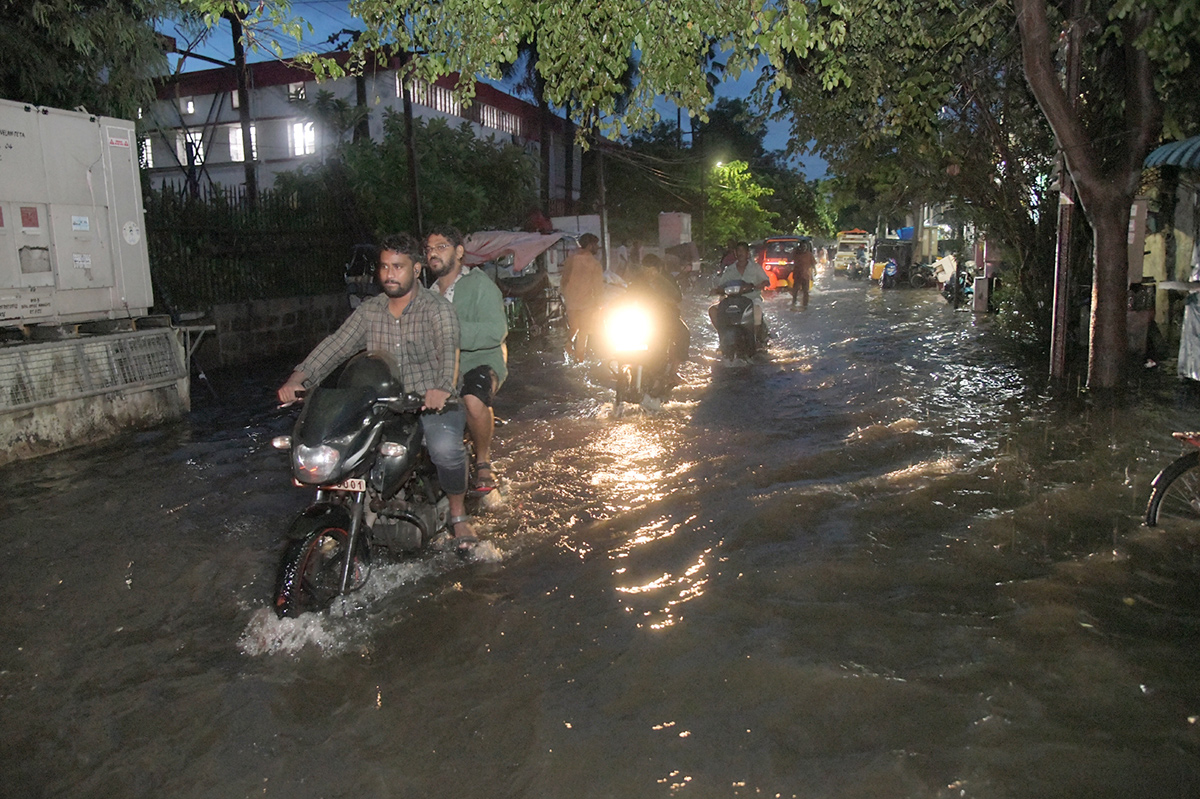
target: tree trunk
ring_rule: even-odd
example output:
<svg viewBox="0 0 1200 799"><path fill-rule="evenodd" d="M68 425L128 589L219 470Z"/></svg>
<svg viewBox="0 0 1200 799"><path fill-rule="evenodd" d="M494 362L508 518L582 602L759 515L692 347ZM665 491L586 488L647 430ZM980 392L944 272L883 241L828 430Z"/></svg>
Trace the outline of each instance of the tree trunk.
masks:
<svg viewBox="0 0 1200 799"><path fill-rule="evenodd" d="M248 201L253 206L257 205L258 195L256 155L252 133L252 119L248 86L248 71L244 55L242 16L228 11L224 16L230 22L233 40L235 68L237 79L237 91L244 165L244 177Z"/></svg>
<svg viewBox="0 0 1200 799"><path fill-rule="evenodd" d="M1021 39L1024 71L1031 89L1053 131L1078 193L1079 202L1094 232L1094 257L1088 388L1113 389L1121 384L1128 347L1127 336L1128 257L1126 240L1130 210L1139 181L1142 161L1161 131L1162 110L1153 87L1154 74L1146 54L1131 45L1152 21L1146 9L1125 19L1126 97L1122 155L1105 165L1072 100L1062 88L1053 56L1057 35L1052 36L1047 22L1047 0L1014 0Z"/></svg>
<svg viewBox="0 0 1200 799"><path fill-rule="evenodd" d="M1128 353L1127 326L1127 299L1129 290L1127 234L1132 196L1114 190L1102 199L1093 198L1086 205L1093 229L1094 256L1091 323L1088 368L1088 388L1111 388L1121 385Z"/></svg>

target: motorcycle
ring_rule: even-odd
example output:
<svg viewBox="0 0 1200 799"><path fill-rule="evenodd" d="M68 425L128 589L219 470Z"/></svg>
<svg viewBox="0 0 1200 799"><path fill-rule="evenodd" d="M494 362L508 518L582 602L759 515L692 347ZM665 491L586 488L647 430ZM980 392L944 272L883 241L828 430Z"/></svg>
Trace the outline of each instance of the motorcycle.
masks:
<svg viewBox="0 0 1200 799"><path fill-rule="evenodd" d="M674 347L686 347L686 342L677 342L674 338L686 336L686 326L676 313L670 314L661 306L657 307L643 298L623 295L604 309L602 316L604 355L613 378L615 391L613 414L619 417L623 412L624 403L640 404L647 398L658 403L665 401L676 383L675 361L680 360L680 354L672 351Z"/></svg>
<svg viewBox="0 0 1200 799"><path fill-rule="evenodd" d="M882 289L896 288L899 278L899 267L895 259L889 258L885 265L879 280L879 284Z"/></svg>
<svg viewBox="0 0 1200 799"><path fill-rule="evenodd" d="M293 521L276 579L273 602L278 617L290 617L327 608L336 598L359 589L366 583L373 557L385 550L394 557L422 549L447 523L450 508L424 445L420 419L424 397L404 393L394 359L383 353L362 353L349 360L335 387L312 389L291 435L273 439L273 447L290 452L294 483L316 488L316 500Z"/></svg>
<svg viewBox="0 0 1200 799"><path fill-rule="evenodd" d="M973 301L974 285L974 261L968 261L961 264L951 261L949 265L953 267L953 272L943 269L940 273L948 278L943 286L942 293L947 302L957 308Z"/></svg>
<svg viewBox="0 0 1200 799"><path fill-rule="evenodd" d="M868 274L869 270L865 260L861 258L856 258L847 265L846 275L848 280L860 280L865 278Z"/></svg>
<svg viewBox="0 0 1200 799"><path fill-rule="evenodd" d="M709 309L710 320L717 332L719 350L726 361L740 358L748 360L766 346L763 330L756 329L754 318L754 301L748 295L756 289L753 284L738 279L712 289L712 293L723 297Z"/></svg>
<svg viewBox="0 0 1200 799"><path fill-rule="evenodd" d="M938 281L936 280L934 268L931 264L920 263L911 265L909 271L909 283L913 288L920 289L926 288L935 285Z"/></svg>

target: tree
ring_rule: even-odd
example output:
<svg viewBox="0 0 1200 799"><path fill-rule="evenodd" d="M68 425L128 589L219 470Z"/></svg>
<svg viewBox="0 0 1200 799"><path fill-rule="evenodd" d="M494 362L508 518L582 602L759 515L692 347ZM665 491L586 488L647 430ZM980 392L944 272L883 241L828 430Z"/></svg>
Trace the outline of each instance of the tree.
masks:
<svg viewBox="0 0 1200 799"><path fill-rule="evenodd" d="M744 2L614 0L582 5L566 0L355 0L353 7L367 28L355 46L364 54L388 47L423 54L416 64L426 77L459 72L466 93L475 75L498 76L500 64L515 62L519 47L536 37L547 102L572 109L574 119L588 129L644 128L656 121L655 100L664 95L702 116L712 98L706 67L715 44L726 54L725 75L733 78L765 58L772 68L771 93L790 89L793 78L784 60L809 58L825 90L851 86L860 59L876 58L877 67L867 70L874 96L893 96L892 122L932 128L947 88L942 63L959 63L971 51L988 52L996 35L1013 26L1008 6L987 0L748 0ZM1195 116L1195 32L1200 26L1200 3L1171 0L1089 0L1082 14L1062 14L1061 7L1073 0L1016 0L1026 76L1074 176L1097 241L1089 386L1103 388L1117 385L1124 353L1123 237L1134 173L1159 131L1163 108L1176 108L1174 130ZM1081 90L1084 101L1075 106L1056 84L1056 23L1064 19L1079 20L1088 53ZM843 49L851 31L860 29L877 43L876 52ZM179 0L189 7L227 7L230 0ZM630 59L636 60L638 79L631 92L626 85ZM335 69L319 59L312 62L319 71ZM941 40L942 50L929 51L929 42ZM885 68L882 52L893 58L890 70ZM869 117L877 110L863 105L861 113ZM922 53L935 56L925 63L915 58Z"/></svg>
<svg viewBox="0 0 1200 799"><path fill-rule="evenodd" d="M762 207L762 198L770 196L774 191L758 184L750 173L748 164L744 161L720 162L709 171L705 190L707 209L705 224L705 237L710 242L734 240L750 240L764 237L774 232L774 223L778 215Z"/></svg>
<svg viewBox="0 0 1200 799"><path fill-rule="evenodd" d="M0 61L0 97L21 102L71 109L82 106L91 112L131 118L154 98L153 78L166 72L167 62L153 23L158 16L177 11L177 5L167 0L0 0L0 51L6 54Z"/></svg>
<svg viewBox="0 0 1200 799"><path fill-rule="evenodd" d="M429 225L452 223L465 232L482 229L516 227L535 197L536 163L518 145L477 138L467 122L454 129L441 119L415 120L414 134L422 185L422 217ZM292 189L315 186L329 195L339 197L348 221L361 238L416 228L409 202L397 201L396 188L408 185L409 157L403 115L390 110L384 115L382 141L341 142L324 164L307 171L279 175L275 188ZM346 120L347 131L354 120Z"/></svg>
<svg viewBox="0 0 1200 799"><path fill-rule="evenodd" d="M1088 387L1111 388L1120 384L1126 344L1126 298L1129 282L1126 239L1130 209L1141 179L1142 161L1163 134L1164 98L1178 100L1175 111L1197 110L1194 94L1196 30L1200 29L1200 5L1162 0L1125 0L1087 5L1076 0L1055 4L1042 0L1015 0L1026 76L1040 108L1052 129L1094 235L1094 257ZM1074 40L1095 67L1082 71L1079 97L1070 97L1061 85L1056 61L1063 29L1075 28Z"/></svg>

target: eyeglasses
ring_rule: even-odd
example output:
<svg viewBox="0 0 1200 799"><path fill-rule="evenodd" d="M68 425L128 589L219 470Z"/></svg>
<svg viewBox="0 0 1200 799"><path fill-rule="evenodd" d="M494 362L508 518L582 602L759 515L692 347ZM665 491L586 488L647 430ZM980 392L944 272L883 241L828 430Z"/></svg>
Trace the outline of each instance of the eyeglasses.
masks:
<svg viewBox="0 0 1200 799"><path fill-rule="evenodd" d="M438 253L443 252L451 248L452 245L448 243L442 243L442 244L426 246L425 251L426 254Z"/></svg>

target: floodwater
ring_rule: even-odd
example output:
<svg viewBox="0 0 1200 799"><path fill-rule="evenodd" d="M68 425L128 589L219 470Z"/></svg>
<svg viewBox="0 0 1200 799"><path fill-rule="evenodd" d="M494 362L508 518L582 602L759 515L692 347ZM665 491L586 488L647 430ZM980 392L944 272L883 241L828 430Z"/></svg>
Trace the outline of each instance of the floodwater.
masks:
<svg viewBox="0 0 1200 799"><path fill-rule="evenodd" d="M271 415L271 389L287 375L288 363L265 364L257 374L214 374L217 397L194 385L196 410L186 422L2 469L0 583L7 593L0 636L0 794L6 797L771 797L1198 797L1200 789L1200 531L1139 526L1152 475L1180 452L1169 432L1196 427L1200 404L1167 375L1149 371L1126 407L1101 409L1045 392L1042 365L1022 365L984 320L952 311L934 291L888 290L820 277L807 313L768 297L775 339L768 361L733 367L715 362L701 294L687 298L694 348L682 385L662 411L613 418L601 368L564 364L558 347L514 343L496 450L504 495L478 517L489 545L474 563L445 554L376 568L363 595L331 613L278 622L267 607L283 532L309 495L290 485L285 458L268 445L290 422Z"/></svg>

